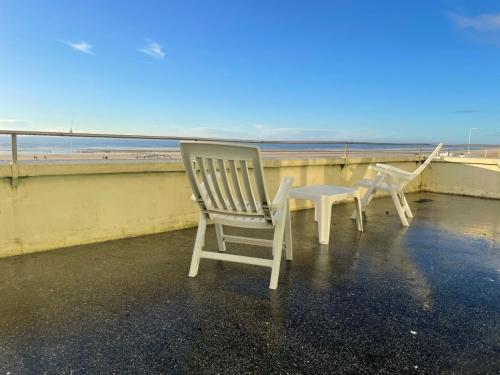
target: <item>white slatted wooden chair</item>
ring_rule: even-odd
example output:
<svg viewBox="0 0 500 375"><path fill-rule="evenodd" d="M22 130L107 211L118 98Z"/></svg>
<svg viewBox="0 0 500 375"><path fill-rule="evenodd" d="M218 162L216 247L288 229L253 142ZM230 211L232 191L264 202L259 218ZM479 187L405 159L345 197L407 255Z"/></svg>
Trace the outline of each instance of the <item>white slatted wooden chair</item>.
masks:
<svg viewBox="0 0 500 375"><path fill-rule="evenodd" d="M443 145L441 142L424 162L413 172L409 172L389 165L377 163L375 166L370 166L370 168L378 172L374 179L366 179L358 181L357 185L368 189L361 200L362 211L370 203L373 196L376 191L382 191L390 194L393 200L401 221L404 226L410 226L407 219L413 216L404 193L406 186L424 170L438 154ZM352 220L356 218L356 211L351 216Z"/></svg>
<svg viewBox="0 0 500 375"><path fill-rule="evenodd" d="M240 144L215 142L193 142L187 141L180 144L182 157L193 193L193 198L198 204L201 211L189 274L190 278L197 275L201 257L204 258L250 264L272 268L269 288L276 289L278 281L282 251L285 242L286 260L292 260L292 241L290 215L288 201L293 182L292 177L284 177L273 201L269 201L264 179L259 148ZM236 243L268 247L272 248L272 259L268 259L229 254L226 253L226 243ZM227 235L223 231L223 225L228 226L255 229L269 229L274 230L273 240L266 239ZM204 250L206 226L212 222L215 227L219 252Z"/></svg>

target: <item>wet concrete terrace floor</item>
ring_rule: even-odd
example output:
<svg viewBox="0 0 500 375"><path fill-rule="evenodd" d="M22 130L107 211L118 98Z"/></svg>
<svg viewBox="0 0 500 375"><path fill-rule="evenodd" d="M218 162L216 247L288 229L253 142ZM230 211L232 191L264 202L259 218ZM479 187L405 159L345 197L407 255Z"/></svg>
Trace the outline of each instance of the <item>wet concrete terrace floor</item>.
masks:
<svg viewBox="0 0 500 375"><path fill-rule="evenodd" d="M195 231L191 229L15 257L0 260L0 373L235 373L499 373L500 367L500 201L425 193L408 195L415 216L409 229L403 228L389 199L375 199L366 214L365 233L359 234L349 216L353 205L334 206L332 222L332 242L327 246L318 244L312 209L293 214L294 261L290 263L283 260L278 291L268 290L270 269L202 259L199 276L193 279L187 277ZM264 255L268 249L234 245L229 248L240 254L251 251ZM215 237L211 228L206 249L216 249Z"/></svg>

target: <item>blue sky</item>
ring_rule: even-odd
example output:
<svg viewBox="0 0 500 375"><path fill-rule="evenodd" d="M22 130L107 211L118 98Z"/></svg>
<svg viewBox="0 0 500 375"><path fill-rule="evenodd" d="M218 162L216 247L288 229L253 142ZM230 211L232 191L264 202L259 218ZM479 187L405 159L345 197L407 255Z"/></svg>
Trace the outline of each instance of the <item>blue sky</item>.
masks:
<svg viewBox="0 0 500 375"><path fill-rule="evenodd" d="M172 135L187 135L271 139L385 140L467 142L469 127L479 128L474 134L474 142L500 143L500 1L346 1L116 1L50 1L0 0L0 129L67 130Z"/></svg>

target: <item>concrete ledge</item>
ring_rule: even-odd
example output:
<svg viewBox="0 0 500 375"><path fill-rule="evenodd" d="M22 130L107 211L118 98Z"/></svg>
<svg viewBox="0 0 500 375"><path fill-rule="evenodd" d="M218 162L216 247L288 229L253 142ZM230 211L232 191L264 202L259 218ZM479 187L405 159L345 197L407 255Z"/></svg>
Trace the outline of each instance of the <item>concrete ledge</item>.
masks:
<svg viewBox="0 0 500 375"><path fill-rule="evenodd" d="M67 162L50 162L22 161L17 164L19 168L19 177L71 175L131 173L165 172L178 171L184 171L184 167L181 162L135 161L77 161L69 163ZM282 160L266 159L262 161L265 168L297 167L308 166L346 165L355 164L417 162L419 156L404 156L402 157L368 157L348 158L347 162L342 158L298 159L288 159ZM12 177L11 164L0 164L0 177Z"/></svg>
<svg viewBox="0 0 500 375"><path fill-rule="evenodd" d="M447 162L451 163L468 164L477 164L492 165L496 165L500 167L500 159L496 158L470 158L448 157L443 157L441 158L435 159L434 163L435 162Z"/></svg>
<svg viewBox="0 0 500 375"><path fill-rule="evenodd" d="M58 162L48 162L24 161L18 163L20 177L71 175L100 174L157 172L184 171L184 167L181 162L155 161L130 161L77 161L69 163L64 161ZM267 159L263 161L264 168L271 168L313 166L341 165L387 163L417 162L420 160L419 156L402 156L400 157L353 157L346 160L342 158L296 159L288 159L282 160L276 159ZM476 164L500 166L500 159L473 158L442 157L437 159L433 162L440 162L464 164ZM0 164L0 178L5 177L11 177L12 173L11 164Z"/></svg>

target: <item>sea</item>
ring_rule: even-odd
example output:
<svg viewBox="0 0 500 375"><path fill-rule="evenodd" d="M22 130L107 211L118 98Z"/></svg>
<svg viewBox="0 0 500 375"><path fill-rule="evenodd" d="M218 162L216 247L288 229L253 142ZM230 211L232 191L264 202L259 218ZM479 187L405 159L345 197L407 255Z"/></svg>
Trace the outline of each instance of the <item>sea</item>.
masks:
<svg viewBox="0 0 500 375"><path fill-rule="evenodd" d="M120 139L104 138L67 137L45 136L29 136L19 135L17 140L19 153L43 154L63 154L87 152L113 151L117 152L121 151L125 152L129 151L133 152L148 151L173 151L179 149L179 141L171 140ZM316 142L316 143L295 143L291 144L287 143L258 143L258 146L265 150L302 151L314 150L339 151L344 149L345 143L336 144ZM377 143L379 144L349 144L349 150L369 150L394 149L410 151L411 150L418 150L422 145L422 149L431 149L432 145L412 144L404 144L400 145ZM10 152L11 148L10 137L6 135L0 135L0 152Z"/></svg>

